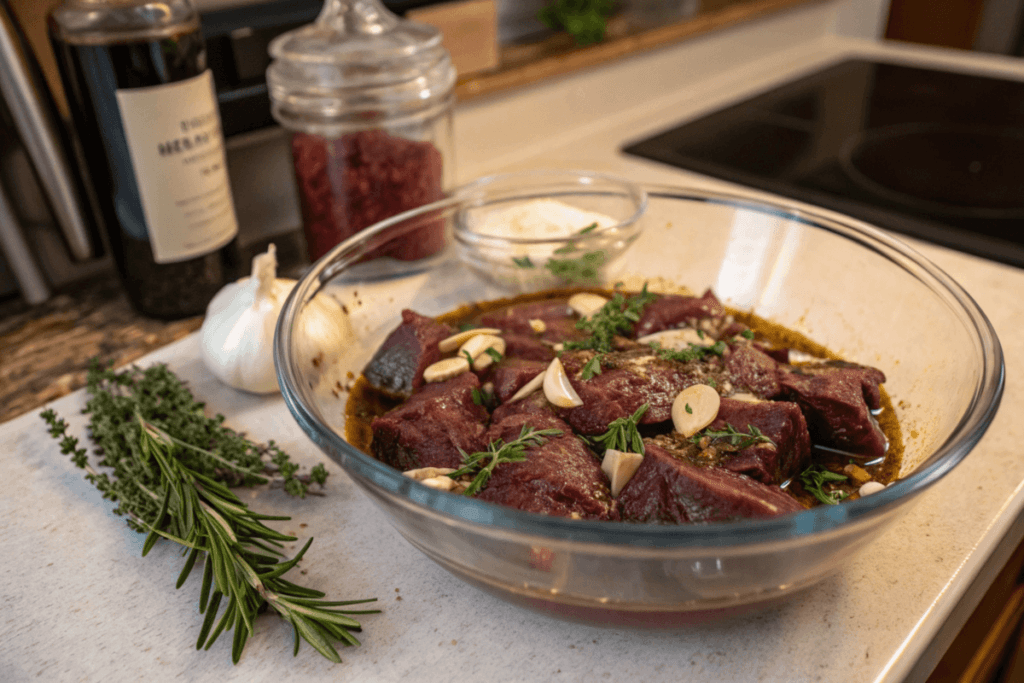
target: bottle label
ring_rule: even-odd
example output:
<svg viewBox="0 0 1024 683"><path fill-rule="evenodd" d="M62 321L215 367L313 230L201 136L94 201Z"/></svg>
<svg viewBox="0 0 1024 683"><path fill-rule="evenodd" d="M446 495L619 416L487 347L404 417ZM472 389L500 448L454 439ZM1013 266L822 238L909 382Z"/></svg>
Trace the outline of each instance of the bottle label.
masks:
<svg viewBox="0 0 1024 683"><path fill-rule="evenodd" d="M198 76L166 85L118 90L116 96L140 195L155 261L162 264L185 260L211 252L230 242L239 231L226 166L225 150L211 71L207 71Z"/></svg>

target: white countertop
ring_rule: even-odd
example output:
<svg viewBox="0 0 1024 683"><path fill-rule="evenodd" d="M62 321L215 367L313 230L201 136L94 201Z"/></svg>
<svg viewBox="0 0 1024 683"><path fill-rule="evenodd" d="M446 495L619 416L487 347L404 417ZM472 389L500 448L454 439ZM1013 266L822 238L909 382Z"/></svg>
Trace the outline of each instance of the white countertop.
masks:
<svg viewBox="0 0 1024 683"><path fill-rule="evenodd" d="M173 588L182 560L169 544L161 544L146 558L140 558L142 542L61 453L35 412L0 425L0 460L7 484L0 505L0 674L2 681L178 680L213 681L349 680L480 681L708 680L713 681L895 681L924 679L1009 553L1024 535L1024 460L1018 454L1024 431L1015 419L1024 409L1024 340L1016 331L1024 313L1024 271L920 243L917 247L971 292L995 325L1006 355L1007 387L999 415L972 454L845 570L786 605L734 621L687 630L655 632L603 629L564 623L514 607L462 584L407 544L360 491L331 462L327 496L296 502L273 490L250 494L258 511L294 517L283 529L316 539L304 563L302 581L339 600L378 596L383 613L363 618L362 646L341 651L344 663L333 666L305 645L297 658L291 657L291 631L278 618L262 617L239 665L230 664L230 636L223 636L209 652L197 652L199 574L178 591ZM729 185L618 154L621 144L850 54L878 54L1012 75L1024 81L1024 69L1013 60L893 46L837 37L825 31L770 46L758 44L756 26L682 48L666 50L501 100L464 107L457 119L461 174L464 179L507 168L558 166L608 171L651 182ZM218 384L203 371L194 335L151 355L143 363L166 362L212 410L257 440L273 439L304 465L320 462L321 454L294 422L281 399L248 397ZM82 433L84 394L79 391L51 405ZM563 123L531 119L531 114L557 96L569 106ZM769 27L796 34L814 12L790 14ZM598 103L597 85L614 103ZM597 111L573 115L591 102Z"/></svg>

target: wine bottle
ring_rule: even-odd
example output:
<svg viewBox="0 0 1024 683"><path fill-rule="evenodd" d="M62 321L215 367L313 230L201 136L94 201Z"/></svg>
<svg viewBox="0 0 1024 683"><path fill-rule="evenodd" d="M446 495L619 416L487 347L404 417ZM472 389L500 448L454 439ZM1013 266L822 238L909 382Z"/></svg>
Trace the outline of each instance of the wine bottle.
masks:
<svg viewBox="0 0 1024 683"><path fill-rule="evenodd" d="M228 175L218 107L197 13L189 0L154 2L143 0L66 0L49 14L49 31L81 154L84 179L90 189L95 210L105 229L113 259L132 305L142 314L170 320L202 313L215 293L237 275L237 222Z"/></svg>

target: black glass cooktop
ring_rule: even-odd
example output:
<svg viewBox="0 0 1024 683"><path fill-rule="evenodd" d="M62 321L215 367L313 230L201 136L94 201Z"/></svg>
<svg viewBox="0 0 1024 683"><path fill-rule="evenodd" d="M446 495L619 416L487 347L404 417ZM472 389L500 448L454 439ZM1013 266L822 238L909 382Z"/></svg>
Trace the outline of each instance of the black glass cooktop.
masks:
<svg viewBox="0 0 1024 683"><path fill-rule="evenodd" d="M625 147L624 152L833 209L890 230L1024 268L1024 82L862 60L848 60L768 92Z"/></svg>

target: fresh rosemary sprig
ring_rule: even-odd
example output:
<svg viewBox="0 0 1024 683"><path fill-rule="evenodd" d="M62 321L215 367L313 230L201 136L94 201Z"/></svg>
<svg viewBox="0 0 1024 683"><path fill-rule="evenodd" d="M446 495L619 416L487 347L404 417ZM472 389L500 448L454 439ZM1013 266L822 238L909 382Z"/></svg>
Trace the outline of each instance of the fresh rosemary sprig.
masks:
<svg viewBox="0 0 1024 683"><path fill-rule="evenodd" d="M616 419L610 423L606 432L598 436L593 436L588 439L595 448L601 452L611 449L643 455L645 451L641 435L638 430L638 425L640 420L649 408L649 403L643 403L631 416Z"/></svg>
<svg viewBox="0 0 1024 683"><path fill-rule="evenodd" d="M763 434L759 428L748 424L746 432L737 431L731 424L726 423L724 430L705 430L689 438L693 444L698 444L705 438L715 441L725 441L739 450L742 450L758 443L764 443L775 445L771 438Z"/></svg>
<svg viewBox="0 0 1024 683"><path fill-rule="evenodd" d="M464 492L465 496L473 496L486 486L494 470L499 464L524 461L526 457L525 451L528 447L542 445L548 437L556 437L561 435L563 431L556 429L537 430L527 425L523 425L519 437L515 440L505 444L501 438L490 443L487 451L468 454L460 449L463 459L463 466L447 476L453 479L457 479L465 475L474 475L473 479Z"/></svg>
<svg viewBox="0 0 1024 683"><path fill-rule="evenodd" d="M800 474L800 480L805 490L824 504L834 505L847 498L849 494L839 490L827 492L822 488L828 483L846 481L848 477L825 468L819 465L812 465Z"/></svg>
<svg viewBox="0 0 1024 683"><path fill-rule="evenodd" d="M588 317L581 318L576 324L576 328L589 333L585 339L564 342L563 349L567 351L585 349L592 349L602 354L613 351L613 338L617 335L628 334L640 317L643 309L658 297L654 294L648 292L646 282L640 293L627 299L621 291L616 291L600 310Z"/></svg>
<svg viewBox="0 0 1024 683"><path fill-rule="evenodd" d="M304 557L311 539L293 559L280 562L282 542L297 540L266 527L264 521L289 519L258 514L248 509L228 486L266 482L260 448L221 425L222 417L208 418L182 383L164 366L116 372L104 369L95 363L89 373L87 388L92 395L84 411L91 414L89 429L103 456L98 465L113 468L112 476L91 467L86 450L67 430L69 425L51 409L40 414L75 465L85 470L87 479L117 505L114 513L127 515L130 528L149 533L142 549L145 556L161 536L183 546L187 558L176 585L181 588L200 556L206 557L199 609L205 616L196 647L208 649L222 632L234 628L232 658L237 663L248 638L253 634L253 618L268 605L294 625L296 654L301 637L331 661L341 661L331 641L350 645L359 644L351 632L360 630L360 624L349 615L375 612L331 609L370 601L325 602L323 593L298 586L282 577ZM298 483L297 467L277 448L270 456L283 475ZM217 617L222 598L228 597L226 609ZM325 470L315 476L323 484Z"/></svg>

